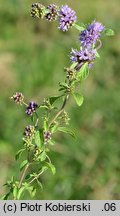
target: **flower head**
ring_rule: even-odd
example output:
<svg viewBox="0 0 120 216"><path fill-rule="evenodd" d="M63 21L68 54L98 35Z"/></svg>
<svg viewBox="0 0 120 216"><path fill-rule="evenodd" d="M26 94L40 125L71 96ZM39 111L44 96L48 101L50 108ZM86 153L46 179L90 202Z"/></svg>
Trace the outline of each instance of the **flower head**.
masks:
<svg viewBox="0 0 120 216"><path fill-rule="evenodd" d="M18 92L17 92L10 98L14 100L14 102L18 104L22 104L22 103L24 99L24 97L22 93Z"/></svg>
<svg viewBox="0 0 120 216"><path fill-rule="evenodd" d="M32 5L31 12L31 16L34 17L40 18L44 18L45 14L45 6L39 3L33 3Z"/></svg>
<svg viewBox="0 0 120 216"><path fill-rule="evenodd" d="M32 116L34 114L32 113L36 113L35 112L38 107L38 103L37 105L36 103L32 101L33 102L30 102L26 109L26 114Z"/></svg>
<svg viewBox="0 0 120 216"><path fill-rule="evenodd" d="M74 67L73 69L69 68L64 68L64 70L66 73L66 78L70 80L74 79L75 78L75 74L76 70L75 72Z"/></svg>
<svg viewBox="0 0 120 216"><path fill-rule="evenodd" d="M76 22L76 18L77 19L75 11L70 8L66 5L65 5L61 7L59 13L59 22L60 26L59 24L59 29L63 31L68 31L69 28L73 26L72 25Z"/></svg>
<svg viewBox="0 0 120 216"><path fill-rule="evenodd" d="M83 47L89 47L89 48L93 46L95 46L95 45L97 41L100 37L101 32L104 30L104 27L101 23L94 21L89 25L88 25L86 29L81 32L80 37L81 38L79 38Z"/></svg>
<svg viewBox="0 0 120 216"><path fill-rule="evenodd" d="M58 7L54 4L49 4L51 5L47 6L48 12L46 14L46 16L45 16L48 21L52 21L57 19L58 15Z"/></svg>
<svg viewBox="0 0 120 216"><path fill-rule="evenodd" d="M49 131L44 131L44 139L45 145L51 138L51 132Z"/></svg>
<svg viewBox="0 0 120 216"><path fill-rule="evenodd" d="M24 137L27 139L32 139L33 138L35 134L35 130L34 126L28 125L30 126L26 126L24 132Z"/></svg>
<svg viewBox="0 0 120 216"><path fill-rule="evenodd" d="M72 49L71 53L70 54L70 59L73 63L76 62L77 64L75 68L77 70L79 70L82 66L83 64L87 62L90 69L92 67L94 60L96 56L96 50L94 49L81 48L81 50L79 51Z"/></svg>

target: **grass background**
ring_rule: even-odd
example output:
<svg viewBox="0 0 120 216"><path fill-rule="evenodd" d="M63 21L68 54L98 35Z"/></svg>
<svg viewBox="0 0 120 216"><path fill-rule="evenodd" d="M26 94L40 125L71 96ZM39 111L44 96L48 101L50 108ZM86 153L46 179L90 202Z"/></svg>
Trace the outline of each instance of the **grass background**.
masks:
<svg viewBox="0 0 120 216"><path fill-rule="evenodd" d="M120 31L120 13L119 0L80 0L71 1L69 0L53 1L45 0L40 2L46 5L52 3L61 4L67 4L76 10L77 15L80 22L88 23L95 18L106 26L115 30L115 37L103 38L103 46L100 52L101 58L97 60L93 69L90 74L89 78L83 83L81 90L85 97L84 105L79 109L75 104L73 100L69 101L69 105L67 106L67 110L70 114L71 121L70 124L75 131L77 136L76 140L72 140L70 136L58 134L56 138L56 145L51 153L52 161L58 170L54 177L51 173L47 173L41 178L45 189L42 191L38 188L35 199L120 199ZM79 45L78 38L78 32L73 29L67 33L63 33L58 30L55 22L51 23L31 18L30 13L31 0L0 0L0 169L1 173L0 182L0 194L5 193L5 188L1 185L12 175L18 175L19 171L14 159L15 152L19 150L22 144L22 135L24 128L29 122L29 118L26 117L22 108L13 104L9 98L14 92L19 91L23 92L27 100L34 100L38 102L42 101L45 96L56 94L56 90L58 87L58 82L63 80L65 76L62 68L69 65L69 53L72 47L76 49ZM29 199L28 194L23 199Z"/></svg>

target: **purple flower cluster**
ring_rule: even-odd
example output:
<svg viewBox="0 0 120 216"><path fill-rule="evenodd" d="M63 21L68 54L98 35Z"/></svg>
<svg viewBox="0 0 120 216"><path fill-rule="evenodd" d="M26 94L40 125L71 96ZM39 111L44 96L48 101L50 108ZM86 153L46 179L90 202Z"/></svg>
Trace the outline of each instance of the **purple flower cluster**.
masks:
<svg viewBox="0 0 120 216"><path fill-rule="evenodd" d="M24 99L24 97L22 93L18 92L17 92L10 98L13 99L15 103L20 104L22 104Z"/></svg>
<svg viewBox="0 0 120 216"><path fill-rule="evenodd" d="M77 64L75 68L77 70L79 70L82 66L84 63L88 62L89 69L90 68L91 68L93 64L93 62L95 58L96 54L96 50L95 49L91 49L81 48L80 51L79 51L72 49L71 53L70 54L70 59L73 63L76 62Z"/></svg>
<svg viewBox="0 0 120 216"><path fill-rule="evenodd" d="M48 12L46 14L46 16L45 16L48 21L52 21L57 19L58 15L58 7L54 4L49 4L51 5L47 6Z"/></svg>
<svg viewBox="0 0 120 216"><path fill-rule="evenodd" d="M51 132L49 131L44 131L44 137L45 145L51 138Z"/></svg>
<svg viewBox="0 0 120 216"><path fill-rule="evenodd" d="M100 37L101 32L104 30L104 27L101 23L97 22L94 20L91 24L87 26L87 28L83 31L81 32L80 37L80 39L79 37L82 46L85 47L89 48L94 47L97 41Z"/></svg>
<svg viewBox="0 0 120 216"><path fill-rule="evenodd" d="M70 8L66 5L65 5L61 7L59 13L59 29L63 31L68 31L69 28L73 26L72 25L77 21L75 20L77 19L75 11Z"/></svg>
<svg viewBox="0 0 120 216"><path fill-rule="evenodd" d="M95 48L96 43L97 41L100 37L101 33L104 29L104 27L101 23L97 22L94 20L92 23L87 26L87 28L80 33L80 39L79 37L81 44L81 49L79 51L72 49L71 53L70 54L70 59L73 63L76 62L77 64L75 68L77 70L79 70L82 66L84 63L88 62L88 65L90 69L93 65L97 52Z"/></svg>
<svg viewBox="0 0 120 216"><path fill-rule="evenodd" d="M43 5L39 3L34 3L32 4L31 15L33 17L41 18L45 18L49 21L53 21L57 19L58 19L59 25L59 27L58 28L63 31L68 31L69 28L73 26L72 25L76 22L77 17L76 16L76 12L69 7L67 6L69 5L64 5L58 9L58 6L54 4L51 4L46 7Z"/></svg>
<svg viewBox="0 0 120 216"><path fill-rule="evenodd" d="M34 114L32 113L36 113L35 112L38 107L38 103L37 105L36 103L32 101L33 102L30 102L26 109L26 114L32 116Z"/></svg>
<svg viewBox="0 0 120 216"><path fill-rule="evenodd" d="M34 137L35 133L35 129L34 126L29 125L28 127L27 125L24 131L24 135L26 139L30 139Z"/></svg>

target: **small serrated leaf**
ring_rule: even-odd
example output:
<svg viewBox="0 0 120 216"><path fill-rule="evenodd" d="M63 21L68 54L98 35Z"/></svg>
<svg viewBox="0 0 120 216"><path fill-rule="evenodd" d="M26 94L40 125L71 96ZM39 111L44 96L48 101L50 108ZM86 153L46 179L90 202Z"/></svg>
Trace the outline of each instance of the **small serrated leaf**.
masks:
<svg viewBox="0 0 120 216"><path fill-rule="evenodd" d="M83 104L84 98L83 96L78 93L73 93L73 96L78 106L81 106Z"/></svg>

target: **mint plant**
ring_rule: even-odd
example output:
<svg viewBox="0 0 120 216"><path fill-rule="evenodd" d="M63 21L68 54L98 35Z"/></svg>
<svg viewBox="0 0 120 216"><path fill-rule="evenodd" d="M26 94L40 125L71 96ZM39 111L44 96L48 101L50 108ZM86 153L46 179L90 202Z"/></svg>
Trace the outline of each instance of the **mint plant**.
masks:
<svg viewBox="0 0 120 216"><path fill-rule="evenodd" d="M22 199L24 193L29 192L31 198L35 197L36 191L36 182L42 189L42 184L40 180L41 175L49 169L54 175L56 170L49 155L50 149L50 145L55 145L54 134L58 132L58 131L69 134L73 137L75 136L74 132L69 128L69 118L68 114L65 109L69 98L72 97L74 98L77 105L80 106L83 104L84 98L82 94L78 90L78 86L88 77L89 73L93 67L96 59L100 57L98 52L102 45L101 38L106 35L110 36L115 34L112 29L108 29L99 22L95 20L88 24L89 25L77 23L77 19L76 12L66 5L59 7L55 4L51 4L47 7L39 3L33 3L31 10L31 16L34 18L45 19L49 22L56 21L58 22L58 28L60 31L67 32L70 28L74 27L78 32L78 37L80 45L78 49L72 48L70 54L70 58L71 64L69 67L65 67L64 70L66 74L65 80L59 83L59 87L57 95L45 98L41 104L38 102L33 101L27 102L24 96L21 92L16 92L11 98L17 105L24 106L26 115L31 119L31 123L25 127L23 135L23 144L20 150L15 155L16 160L20 159L20 158L23 153L24 159L20 164L20 177L16 177L14 176L8 181L4 185L8 187L8 193L2 199ZM57 102L61 103L60 108L56 107ZM35 168L33 172L33 167Z"/></svg>

